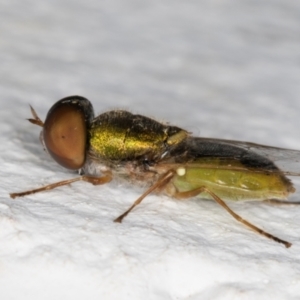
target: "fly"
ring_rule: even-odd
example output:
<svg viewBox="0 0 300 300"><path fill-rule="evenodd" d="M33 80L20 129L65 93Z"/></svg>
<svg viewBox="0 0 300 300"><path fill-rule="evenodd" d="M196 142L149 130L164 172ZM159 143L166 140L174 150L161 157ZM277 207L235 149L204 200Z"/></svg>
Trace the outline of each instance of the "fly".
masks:
<svg viewBox="0 0 300 300"><path fill-rule="evenodd" d="M235 219L256 232L288 247L292 244L273 235L263 230L244 219L234 212L224 201L236 201L255 200L278 204L300 204L300 202L287 201L288 196L295 191L292 182L285 176L290 175L298 176L297 165L300 158L300 151L284 149L237 141L193 137L185 130L175 126L166 125L144 116L132 114L123 110L115 110L107 112L95 117L92 105L88 99L78 96L71 96L57 101L48 112L45 122L40 119L31 106L33 118L28 121L43 128L40 137L42 143L47 151L56 162L67 169L79 171L80 176L72 179L58 182L35 189L23 192L10 194L11 199L51 189L78 181L84 181L97 185L105 184L117 177L123 178L134 184L140 182L148 186L145 192L124 213L113 221L122 222L123 218L148 195L153 192L165 194L176 199L186 199L199 196L203 199L212 199L224 208ZM281 163L284 167L279 168L275 163ZM293 161L293 165L288 164Z"/></svg>

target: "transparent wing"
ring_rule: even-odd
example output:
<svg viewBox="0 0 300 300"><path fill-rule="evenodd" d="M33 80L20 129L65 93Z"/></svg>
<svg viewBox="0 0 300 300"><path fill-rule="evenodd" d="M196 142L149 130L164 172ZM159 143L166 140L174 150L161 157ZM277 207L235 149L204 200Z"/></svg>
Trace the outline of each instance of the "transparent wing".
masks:
<svg viewBox="0 0 300 300"><path fill-rule="evenodd" d="M197 138L201 144L206 145L219 145L215 149L229 148L237 148L257 154L269 160L275 164L280 170L283 173L290 176L300 176L300 150L293 150L257 144L249 142L245 142L239 141L218 139L206 138ZM219 156L225 155L220 151ZM217 150L214 156L217 156Z"/></svg>

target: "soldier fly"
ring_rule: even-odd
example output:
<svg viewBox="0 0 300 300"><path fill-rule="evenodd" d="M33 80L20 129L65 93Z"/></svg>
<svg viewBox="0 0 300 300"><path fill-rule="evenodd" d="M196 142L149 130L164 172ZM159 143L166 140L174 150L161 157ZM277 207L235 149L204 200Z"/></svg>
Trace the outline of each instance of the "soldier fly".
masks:
<svg viewBox="0 0 300 300"><path fill-rule="evenodd" d="M135 114L122 110L113 110L94 117L93 107L89 100L80 96L71 96L62 99L55 103L49 111L44 123L38 116L31 106L32 118L28 120L32 123L42 127L40 138L45 148L55 161L65 168L78 171L81 176L68 180L62 181L24 192L10 194L11 198L23 196L69 184L78 181L84 181L97 185L108 183L115 177L124 178L132 183L142 182L148 186L145 192L134 202L130 208L117 218L114 222L122 222L123 218L148 195L153 192L165 194L176 199L186 199L198 196L204 199L212 199L220 205L232 216L238 221L260 234L284 245L289 248L292 244L277 237L263 230L244 219L234 212L224 201L230 201L258 200L281 204L300 204L300 202L287 201L287 197L296 190L286 175L299 175L299 173L277 167L274 161L285 162L285 157L296 162L300 159L300 151L277 148L244 142L216 139L193 137L185 130L175 126L166 125L144 116Z"/></svg>

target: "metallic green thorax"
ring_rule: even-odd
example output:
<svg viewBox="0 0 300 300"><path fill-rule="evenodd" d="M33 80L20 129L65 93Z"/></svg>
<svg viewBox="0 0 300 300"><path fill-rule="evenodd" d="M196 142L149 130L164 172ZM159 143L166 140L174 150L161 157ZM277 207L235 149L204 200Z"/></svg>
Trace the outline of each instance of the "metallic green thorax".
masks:
<svg viewBox="0 0 300 300"><path fill-rule="evenodd" d="M90 137L90 152L92 156L105 160L114 161L135 160L143 157L143 159L155 160L166 151L186 138L188 134L186 131L174 126L169 126L162 124L144 116L136 115L121 110L119 111L112 111L99 115L92 123L89 131Z"/></svg>

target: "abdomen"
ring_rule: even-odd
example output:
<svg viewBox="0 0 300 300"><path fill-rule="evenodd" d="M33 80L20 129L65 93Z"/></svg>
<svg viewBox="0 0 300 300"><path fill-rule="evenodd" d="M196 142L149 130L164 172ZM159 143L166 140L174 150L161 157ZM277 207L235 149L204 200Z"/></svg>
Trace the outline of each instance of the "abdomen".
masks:
<svg viewBox="0 0 300 300"><path fill-rule="evenodd" d="M180 176L177 173L172 180L172 183L178 192L185 191L189 191L204 186L224 200L234 200L232 201L249 200L279 199L283 200L287 198L287 196L295 190L288 178L287 178L280 172L258 172L249 170L244 171L225 169L214 169L189 166L185 168L184 175ZM198 196L202 198L212 198L207 194L202 193Z"/></svg>

